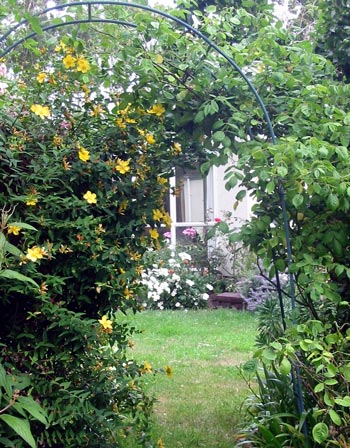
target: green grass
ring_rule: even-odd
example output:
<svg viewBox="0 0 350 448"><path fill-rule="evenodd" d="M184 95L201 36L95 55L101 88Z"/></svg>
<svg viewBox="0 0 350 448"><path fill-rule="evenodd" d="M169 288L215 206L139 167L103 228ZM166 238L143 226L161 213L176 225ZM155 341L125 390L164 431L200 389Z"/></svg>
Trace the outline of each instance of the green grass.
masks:
<svg viewBox="0 0 350 448"><path fill-rule="evenodd" d="M242 417L240 406L243 400L249 393L245 384L239 374L237 367L248 359L252 352L256 333L256 320L253 314L231 310L221 309L217 310L183 311L147 311L127 318L129 322L143 333L134 336L135 346L130 355L139 362L148 361L154 369L171 366L174 374L170 379L165 374L144 375L145 387L149 394L154 395L156 399L153 416L153 434L154 440L162 439L165 448L191 448L195 447L212 448L232 448L236 428Z"/></svg>

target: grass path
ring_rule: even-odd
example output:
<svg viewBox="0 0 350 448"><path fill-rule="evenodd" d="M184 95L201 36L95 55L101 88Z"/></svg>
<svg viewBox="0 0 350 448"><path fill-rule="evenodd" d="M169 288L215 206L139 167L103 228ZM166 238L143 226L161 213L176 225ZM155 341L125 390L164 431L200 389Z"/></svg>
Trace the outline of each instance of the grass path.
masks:
<svg viewBox="0 0 350 448"><path fill-rule="evenodd" d="M161 374L145 376L145 386L148 392L156 397L153 420L155 440L161 439L165 448L192 448L196 447L211 448L232 448L235 429L241 418L240 404L248 392L238 372L237 366L246 361L253 351L256 323L255 316L247 312L221 309L217 310L183 311L149 311L127 318L142 333L134 337L135 345L131 355L140 362L147 361L156 369L170 365L174 373L171 378Z"/></svg>

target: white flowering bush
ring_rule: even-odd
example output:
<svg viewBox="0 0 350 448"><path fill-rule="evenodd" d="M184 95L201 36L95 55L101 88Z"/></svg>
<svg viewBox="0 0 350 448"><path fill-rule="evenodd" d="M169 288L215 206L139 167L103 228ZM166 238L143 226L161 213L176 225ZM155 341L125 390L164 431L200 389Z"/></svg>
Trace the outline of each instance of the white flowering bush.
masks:
<svg viewBox="0 0 350 448"><path fill-rule="evenodd" d="M208 270L198 267L189 253L181 251L173 251L168 247L158 251L149 251L145 257L146 267L142 275L141 283L143 287L140 297L143 307L147 309L193 309L206 308L208 304L209 295L213 290L212 279Z"/></svg>

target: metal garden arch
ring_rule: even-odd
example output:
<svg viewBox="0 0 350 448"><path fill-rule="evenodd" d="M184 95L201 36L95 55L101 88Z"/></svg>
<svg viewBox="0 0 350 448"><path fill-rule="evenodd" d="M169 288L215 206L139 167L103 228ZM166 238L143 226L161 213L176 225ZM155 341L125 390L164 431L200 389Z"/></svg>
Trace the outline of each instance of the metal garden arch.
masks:
<svg viewBox="0 0 350 448"><path fill-rule="evenodd" d="M103 5L120 6L138 10L146 11L169 20L183 27L185 30L198 37L207 44L209 48L214 50L217 54L221 55L245 82L253 95L262 111L267 125L269 136L273 145L277 145L277 140L269 114L262 99L252 83L241 69L232 58L200 31L182 20L163 11L147 6L123 1L103 0L93 0L89 1L80 1L62 4L45 9L36 15L40 24L40 19L47 14L54 11L59 11L74 6L87 6L87 17L83 19L69 20L61 23L51 24L44 23L40 26L42 31L48 31L65 26L76 25L83 23L108 23L136 28L134 23L121 20L99 18L93 16L93 6ZM28 20L23 20L0 37L0 57L3 58L16 48L28 40L37 36L38 32L30 32L10 45L6 45L8 37L29 23ZM279 194L280 202L283 218L284 231L286 239L287 260L289 265L292 261L292 250L290 237L289 224L287 214L284 187L280 181L279 188ZM304 412L301 382L297 369L293 377L293 384L297 405L300 415ZM291 307L295 309L295 290L293 274L289 272ZM278 271L276 270L277 285L279 290L281 313L282 320L284 328L286 327L283 305L281 299L281 291L279 285ZM304 423L303 430L304 434L307 435L307 430Z"/></svg>

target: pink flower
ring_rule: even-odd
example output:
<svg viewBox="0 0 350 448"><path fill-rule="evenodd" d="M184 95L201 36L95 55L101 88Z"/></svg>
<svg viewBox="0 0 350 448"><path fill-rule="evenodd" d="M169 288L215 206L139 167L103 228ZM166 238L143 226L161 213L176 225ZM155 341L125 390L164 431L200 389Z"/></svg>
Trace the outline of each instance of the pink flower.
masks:
<svg viewBox="0 0 350 448"><path fill-rule="evenodd" d="M171 232L165 232L163 235L165 238L170 239L171 237Z"/></svg>
<svg viewBox="0 0 350 448"><path fill-rule="evenodd" d="M7 69L5 64L1 63L0 66L0 76L5 76L7 72Z"/></svg>
<svg viewBox="0 0 350 448"><path fill-rule="evenodd" d="M218 217L213 220L217 223L221 222L221 218L218 218Z"/></svg>
<svg viewBox="0 0 350 448"><path fill-rule="evenodd" d="M197 231L193 228L186 228L183 232L182 231L183 235L188 236L192 238L196 237L197 233Z"/></svg>

